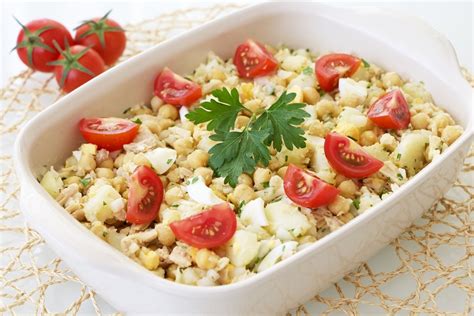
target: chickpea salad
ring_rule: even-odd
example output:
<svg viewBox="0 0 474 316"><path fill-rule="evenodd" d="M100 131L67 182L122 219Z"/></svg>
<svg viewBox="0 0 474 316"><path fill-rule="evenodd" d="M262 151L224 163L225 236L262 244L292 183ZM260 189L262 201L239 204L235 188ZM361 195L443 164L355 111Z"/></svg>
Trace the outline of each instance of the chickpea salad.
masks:
<svg viewBox="0 0 474 316"><path fill-rule="evenodd" d="M455 123L451 116L436 105L423 83L407 81L395 72L387 72L358 56L340 53L317 54L307 49L292 49L282 45L274 47L248 39L237 47L233 57L225 60L210 52L206 60L190 74L182 77L166 67L157 75L154 85L154 95L149 104L138 104L123 111L124 117L83 117L77 127L86 141L58 169L50 167L39 180L48 193L76 219L101 239L160 277L183 284L203 286L213 286L234 283L270 268L338 228L385 199L437 157L463 133L463 128Z"/></svg>

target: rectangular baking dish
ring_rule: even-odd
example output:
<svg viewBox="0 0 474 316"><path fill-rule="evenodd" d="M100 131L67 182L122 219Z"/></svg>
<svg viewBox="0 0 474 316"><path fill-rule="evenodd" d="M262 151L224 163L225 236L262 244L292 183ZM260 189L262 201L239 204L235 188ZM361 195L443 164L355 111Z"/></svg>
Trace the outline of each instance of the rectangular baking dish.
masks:
<svg viewBox="0 0 474 316"><path fill-rule="evenodd" d="M78 276L121 312L139 313L188 314L279 314L306 301L364 261L396 237L448 190L455 179L473 139L473 111L472 90L462 77L454 51L447 40L423 22L415 18L373 8L360 9L333 7L316 3L279 3L260 3L208 23L167 41L113 68L61 99L38 115L23 128L16 142L16 168L21 184L21 207L30 225L41 233L51 247L70 267ZM78 120L85 116L120 116L124 109L137 103L148 102L152 96L152 84L155 76L165 65L182 74L190 71L203 61L210 50L224 57L231 57L236 45L248 38L271 44L283 43L295 48L309 48L318 52L332 51L354 53L388 70L396 71L406 78L424 82L437 104L442 105L466 131L449 149L390 197L339 229L286 260L251 278L234 284L210 288L186 286L160 279L93 235L55 202L37 182L36 178L44 165L58 165L82 142L77 127Z"/></svg>

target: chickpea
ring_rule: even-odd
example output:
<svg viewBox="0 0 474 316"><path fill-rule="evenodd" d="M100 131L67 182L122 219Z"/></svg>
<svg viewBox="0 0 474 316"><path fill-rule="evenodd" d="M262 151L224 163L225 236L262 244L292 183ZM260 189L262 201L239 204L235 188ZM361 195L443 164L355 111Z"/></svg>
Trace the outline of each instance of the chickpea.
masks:
<svg viewBox="0 0 474 316"><path fill-rule="evenodd" d="M235 267L231 264L228 264L225 268L220 271L219 272L220 277L219 278L219 283L222 284L228 284L232 282L232 280L234 272Z"/></svg>
<svg viewBox="0 0 474 316"><path fill-rule="evenodd" d="M175 242L175 238L174 234L169 226L161 223L160 223L155 226L156 231L157 230L159 242L165 246L172 246Z"/></svg>
<svg viewBox="0 0 474 316"><path fill-rule="evenodd" d="M193 141L192 137L185 137L187 138L182 138L178 139L174 142L172 146L176 150L178 155L187 155L191 153L193 149L194 145L194 141Z"/></svg>
<svg viewBox="0 0 474 316"><path fill-rule="evenodd" d="M96 167L96 162L92 154L83 153L81 156L80 161L79 159L78 167L86 172L88 172L94 170Z"/></svg>
<svg viewBox="0 0 474 316"><path fill-rule="evenodd" d="M219 256L217 256L214 252L209 250L205 248L198 250L195 256L195 261L197 265L199 268L208 270L209 269L213 269L217 264L219 260Z"/></svg>
<svg viewBox="0 0 474 316"><path fill-rule="evenodd" d="M205 184L208 186L210 185L212 181L213 171L212 169L205 167L199 167L194 171L194 175L197 176L201 176L204 180Z"/></svg>
<svg viewBox="0 0 474 316"><path fill-rule="evenodd" d="M158 110L163 104L163 102L158 96L154 96L151 100L150 104L153 111L156 113Z"/></svg>
<svg viewBox="0 0 474 316"><path fill-rule="evenodd" d="M335 215L343 214L349 212L351 203L351 200L345 198L339 195L338 195L334 201L327 206L331 213Z"/></svg>
<svg viewBox="0 0 474 316"><path fill-rule="evenodd" d="M148 128L151 132L155 134L159 134L161 132L161 128L159 122L155 120L147 120L143 122L142 125Z"/></svg>
<svg viewBox="0 0 474 316"><path fill-rule="evenodd" d="M350 198L354 197L355 193L356 193L358 188L356 184L351 180L344 180L346 181L342 181L339 185L338 188L340 191L340 193L343 197Z"/></svg>
<svg viewBox="0 0 474 316"><path fill-rule="evenodd" d="M376 134L372 131L368 130L370 131L365 131L361 134L360 139L360 144L364 146L369 146L374 144L377 142L377 138Z"/></svg>
<svg viewBox="0 0 474 316"><path fill-rule="evenodd" d="M98 178L102 178L111 179L115 177L114 173L111 169L105 168L97 168L95 171Z"/></svg>
<svg viewBox="0 0 474 316"><path fill-rule="evenodd" d="M184 193L179 186L173 186L165 192L165 201L168 205L172 205L176 203L178 201L184 198Z"/></svg>
<svg viewBox="0 0 474 316"><path fill-rule="evenodd" d="M175 106L168 104L164 104L166 105L161 106L158 111L158 116L162 116L161 117L173 120L175 120L179 117L179 113L177 108Z"/></svg>
<svg viewBox="0 0 474 316"><path fill-rule="evenodd" d="M245 174L241 174L238 179L238 184L245 184L251 187L253 186L253 182L252 177L251 177L247 174L243 173Z"/></svg>
<svg viewBox="0 0 474 316"><path fill-rule="evenodd" d="M68 186L73 183L80 184L80 182L81 178L77 176L72 176L68 177L68 178L64 180L64 184L67 186Z"/></svg>
<svg viewBox="0 0 474 316"><path fill-rule="evenodd" d="M243 115L239 115L236 120L235 126L237 129L241 129L245 127L248 123L250 119L249 117Z"/></svg>
<svg viewBox="0 0 474 316"><path fill-rule="evenodd" d="M164 118L162 119L161 119L157 122L159 127L159 130L160 132L165 130L174 125L176 123L173 120L165 118Z"/></svg>
<svg viewBox="0 0 474 316"><path fill-rule="evenodd" d="M340 220L344 223L348 223L350 220L354 218L354 215L352 213L348 212L343 214L342 214L338 216L337 216L339 220Z"/></svg>
<svg viewBox="0 0 474 316"><path fill-rule="evenodd" d="M254 99L244 103L244 107L253 113L258 113L262 110L264 106L261 101L260 99Z"/></svg>
<svg viewBox="0 0 474 316"><path fill-rule="evenodd" d="M111 183L115 190L119 192L120 193L127 189L127 182L125 178L120 176L119 176L112 179L112 183Z"/></svg>
<svg viewBox="0 0 474 316"><path fill-rule="evenodd" d="M284 166L280 168L279 168L277 172L278 176L282 177L280 178L284 178L284 177L288 168L288 166Z"/></svg>
<svg viewBox="0 0 474 316"><path fill-rule="evenodd" d="M202 150L196 149L198 150L193 151L187 158L187 164L189 168L195 169L201 167L206 167L208 163L209 155L208 153Z"/></svg>
<svg viewBox="0 0 474 316"><path fill-rule="evenodd" d="M245 184L241 184L237 185L233 192L228 196L230 200L234 205L238 205L243 201L248 202L256 198L256 194L253 189L249 186Z"/></svg>
<svg viewBox="0 0 474 316"><path fill-rule="evenodd" d="M414 129L427 129L429 124L429 118L428 114L424 113L418 113L411 117L411 123Z"/></svg>
<svg viewBox="0 0 474 316"><path fill-rule="evenodd" d="M114 165L114 161L110 158L109 158L105 160L100 163L99 166L100 168L104 168L113 169Z"/></svg>
<svg viewBox="0 0 474 316"><path fill-rule="evenodd" d="M151 163L150 162L143 153L138 153L133 157L133 161L136 165L140 166L144 166L151 167Z"/></svg>
<svg viewBox="0 0 474 316"><path fill-rule="evenodd" d="M382 81L382 85L383 83L384 87L389 88L393 86L401 86L403 83L400 77L397 73L393 72L387 72L381 76Z"/></svg>
<svg viewBox="0 0 474 316"><path fill-rule="evenodd" d="M320 96L317 90L313 87L307 87L303 88L303 99L305 103L310 104L315 104L320 100Z"/></svg>
<svg viewBox="0 0 474 316"><path fill-rule="evenodd" d="M178 266L176 264L172 264L167 268L166 273L167 277L171 280L175 280L176 278L176 271L178 270Z"/></svg>
<svg viewBox="0 0 474 316"><path fill-rule="evenodd" d="M123 165L123 161L124 161L125 154L122 154L118 155L115 159L114 163L114 167L118 168L122 166Z"/></svg>
<svg viewBox="0 0 474 316"><path fill-rule="evenodd" d="M434 116L431 123L435 125L438 129L438 131L441 131L447 126L454 123L450 116L448 114L444 113L441 113Z"/></svg>
<svg viewBox="0 0 474 316"><path fill-rule="evenodd" d="M463 131L462 127L458 125L454 125L454 126L446 126L442 132L441 137L442 141L450 145L463 133Z"/></svg>
<svg viewBox="0 0 474 316"><path fill-rule="evenodd" d="M218 69L213 69L211 73L211 78L214 79L218 80L223 81L226 79L226 75L222 70Z"/></svg>
<svg viewBox="0 0 474 316"><path fill-rule="evenodd" d="M255 189L260 190L264 189L265 183L268 185L268 183L272 175L271 171L269 169L263 168L257 168L254 173L253 178L255 185L254 184Z"/></svg>
<svg viewBox="0 0 474 316"><path fill-rule="evenodd" d="M241 98L245 101L251 100L253 97L253 88L254 86L252 82L244 83L246 82L242 83L240 87L241 93Z"/></svg>
<svg viewBox="0 0 474 316"><path fill-rule="evenodd" d="M324 138L329 133L329 129L326 127L324 125L321 121L317 120L313 120L315 121L312 121L310 125L309 124L308 133L311 135L320 137Z"/></svg>
<svg viewBox="0 0 474 316"><path fill-rule="evenodd" d="M326 100L328 99L324 99L319 101L316 105L316 113L319 119L321 119L324 117L328 115L334 115L337 111L336 105L334 101Z"/></svg>
<svg viewBox="0 0 474 316"><path fill-rule="evenodd" d="M142 264L149 270L153 270L157 269L160 263L160 258L158 254L156 252L145 247L143 247L140 251L138 256Z"/></svg>

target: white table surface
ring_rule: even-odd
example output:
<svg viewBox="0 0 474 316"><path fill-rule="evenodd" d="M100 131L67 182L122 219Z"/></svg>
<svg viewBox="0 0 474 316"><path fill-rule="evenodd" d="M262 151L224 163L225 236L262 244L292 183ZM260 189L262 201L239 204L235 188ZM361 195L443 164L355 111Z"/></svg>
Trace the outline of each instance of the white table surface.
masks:
<svg viewBox="0 0 474 316"><path fill-rule="evenodd" d="M179 8L198 5L207 6L213 3L231 2L222 0L201 2L193 1L133 1L116 2L112 1L52 2L31 1L27 2L17 1L0 1L0 87L4 84L6 79L26 68L19 60L16 53L7 53L15 44L15 39L20 28L13 19L13 15L25 23L35 18L48 17L60 21L69 28L74 27L80 21L87 18L103 15L108 9L113 9L112 18L124 24L136 22ZM472 72L473 68L473 3L468 1L464 2L429 2L425 1L416 3L383 1L376 4L377 6L404 11L421 17L446 36L451 41L457 52L461 64L465 66ZM50 311L60 311L64 306L64 302L68 302L76 296L79 287L64 285L56 288L46 303ZM390 264L391 256L384 256L384 249L371 261L380 261L380 265ZM351 1L338 2L331 2L340 5L345 5L350 2L350 5L374 5L376 3ZM452 297L441 303L448 309L461 302ZM99 298L99 303L103 312L114 312L113 308ZM55 256L45 245L42 250L41 256L46 258ZM93 308L90 304L81 309L81 313L93 313ZM32 313L34 310L32 306L25 306L19 313ZM391 285L393 291L409 285L401 283Z"/></svg>

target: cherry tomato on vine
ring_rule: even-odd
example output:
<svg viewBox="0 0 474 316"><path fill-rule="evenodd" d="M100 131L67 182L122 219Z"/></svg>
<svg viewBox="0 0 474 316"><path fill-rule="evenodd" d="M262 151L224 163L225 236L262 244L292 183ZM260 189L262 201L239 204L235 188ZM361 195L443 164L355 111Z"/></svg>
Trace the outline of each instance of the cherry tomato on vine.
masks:
<svg viewBox="0 0 474 316"><path fill-rule="evenodd" d="M126 41L125 30L115 21L109 18L108 17L111 11L109 11L102 17L85 21L75 29L76 31L74 40L76 44L93 48L103 59L106 65L113 65L124 52L126 45Z"/></svg>
<svg viewBox="0 0 474 316"><path fill-rule="evenodd" d="M44 72L51 72L54 70L54 66L48 64L53 61L55 61L61 52L52 43L57 42L60 48L64 49L66 44L72 44L73 40L68 30L60 23L50 19L40 19L32 21L25 25L21 24L16 18L22 29L19 33L17 39L17 44L14 49L16 49L18 55L24 64L34 70Z"/></svg>

